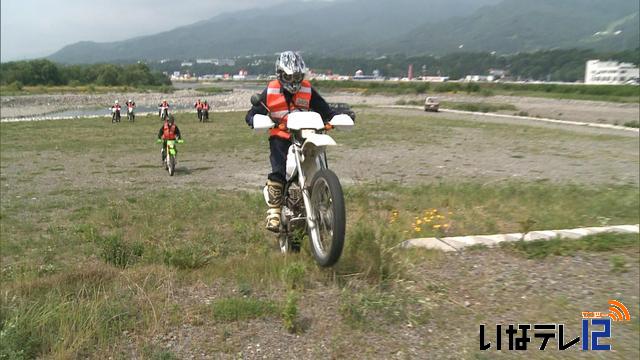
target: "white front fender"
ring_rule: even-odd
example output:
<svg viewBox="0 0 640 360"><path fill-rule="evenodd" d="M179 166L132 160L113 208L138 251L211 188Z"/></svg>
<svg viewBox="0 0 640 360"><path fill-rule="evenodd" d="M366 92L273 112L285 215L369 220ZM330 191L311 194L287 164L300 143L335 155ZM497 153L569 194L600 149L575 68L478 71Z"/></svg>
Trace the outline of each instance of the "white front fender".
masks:
<svg viewBox="0 0 640 360"><path fill-rule="evenodd" d="M338 144L333 140L331 136L324 134L315 134L313 133L306 136L306 140L303 146L303 151L307 146L308 144L312 144L316 146L317 147L330 146L334 146Z"/></svg>

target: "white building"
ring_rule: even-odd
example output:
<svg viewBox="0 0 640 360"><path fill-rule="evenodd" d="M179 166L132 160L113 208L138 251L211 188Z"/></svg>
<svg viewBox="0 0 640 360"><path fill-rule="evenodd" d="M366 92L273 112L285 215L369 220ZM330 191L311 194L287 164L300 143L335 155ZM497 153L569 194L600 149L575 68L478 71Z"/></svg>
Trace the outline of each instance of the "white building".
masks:
<svg viewBox="0 0 640 360"><path fill-rule="evenodd" d="M620 63L613 61L590 60L586 62L585 80L585 84L621 84L637 82L639 77L640 77L639 68L630 63Z"/></svg>
<svg viewBox="0 0 640 360"><path fill-rule="evenodd" d="M466 82L493 82L496 78L492 75L467 75L464 80Z"/></svg>

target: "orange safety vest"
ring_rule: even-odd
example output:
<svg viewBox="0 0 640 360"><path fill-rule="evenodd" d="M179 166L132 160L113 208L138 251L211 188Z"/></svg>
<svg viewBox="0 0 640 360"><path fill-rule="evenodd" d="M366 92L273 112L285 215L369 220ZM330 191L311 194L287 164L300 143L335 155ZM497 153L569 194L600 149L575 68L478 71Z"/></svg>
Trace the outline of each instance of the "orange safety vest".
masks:
<svg viewBox="0 0 640 360"><path fill-rule="evenodd" d="M310 82L306 80L302 81L300 90L292 97L292 103L288 104L281 90L281 83L277 80L273 80L268 84L267 93L267 102L266 104L270 112L271 118L286 126L287 115L295 109L309 111L312 91ZM278 128L270 129L270 136L277 136L288 140L291 136L288 130L282 130Z"/></svg>
<svg viewBox="0 0 640 360"><path fill-rule="evenodd" d="M176 127L175 123L170 126L169 127L168 122L165 122L163 130L163 140L175 140L176 138L175 132L176 128Z"/></svg>

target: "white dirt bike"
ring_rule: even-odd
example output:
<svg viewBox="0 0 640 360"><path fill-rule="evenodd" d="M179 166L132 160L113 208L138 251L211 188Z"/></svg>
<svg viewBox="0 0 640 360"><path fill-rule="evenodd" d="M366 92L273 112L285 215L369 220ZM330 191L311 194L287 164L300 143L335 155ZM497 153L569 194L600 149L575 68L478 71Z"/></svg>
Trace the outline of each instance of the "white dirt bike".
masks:
<svg viewBox="0 0 640 360"><path fill-rule="evenodd" d="M283 190L283 201L281 211L280 231L278 237L280 248L283 253L300 251L300 244L296 237L296 231L305 229L311 244L311 250L316 261L320 266L327 267L334 265L339 259L343 249L346 224L346 218L343 191L338 178L334 172L328 169L326 154L325 150L327 146L336 146L336 142L329 135L325 134L325 125L320 115L314 112L293 112L288 115L287 126L291 134L292 144L288 151L286 167L286 183ZM267 130L277 125L267 115L253 115L253 126L255 130ZM348 115L336 115L329 123L335 128L350 128L354 126L353 120ZM253 105L258 106L262 104L257 96L251 98ZM265 187L264 194L266 200L268 195Z"/></svg>

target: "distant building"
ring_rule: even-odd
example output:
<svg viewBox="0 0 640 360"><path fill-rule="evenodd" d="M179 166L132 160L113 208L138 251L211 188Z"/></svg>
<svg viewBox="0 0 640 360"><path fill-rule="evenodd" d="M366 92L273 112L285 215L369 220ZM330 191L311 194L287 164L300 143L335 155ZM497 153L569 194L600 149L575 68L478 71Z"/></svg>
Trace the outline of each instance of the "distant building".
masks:
<svg viewBox="0 0 640 360"><path fill-rule="evenodd" d="M191 62L182 62L181 65L181 67L189 67L193 66L193 63Z"/></svg>
<svg viewBox="0 0 640 360"><path fill-rule="evenodd" d="M214 65L219 66L235 66L235 60L231 59L212 59Z"/></svg>
<svg viewBox="0 0 640 360"><path fill-rule="evenodd" d="M500 79L504 78L507 74L505 70L499 69L489 69L489 75L493 76L495 80L496 79Z"/></svg>
<svg viewBox="0 0 640 360"><path fill-rule="evenodd" d="M493 82L496 78L492 75L487 75L489 76L483 75L467 75L464 80L464 81L469 82Z"/></svg>
<svg viewBox="0 0 640 360"><path fill-rule="evenodd" d="M449 77L447 76L425 76L421 77L421 80L429 82L445 82L449 80Z"/></svg>
<svg viewBox="0 0 640 360"><path fill-rule="evenodd" d="M196 59L196 63L199 64L214 64L214 59Z"/></svg>
<svg viewBox="0 0 640 360"><path fill-rule="evenodd" d="M614 84L637 83L640 76L639 68L630 63L620 63L612 61L589 60L586 64L585 79L585 84Z"/></svg>

